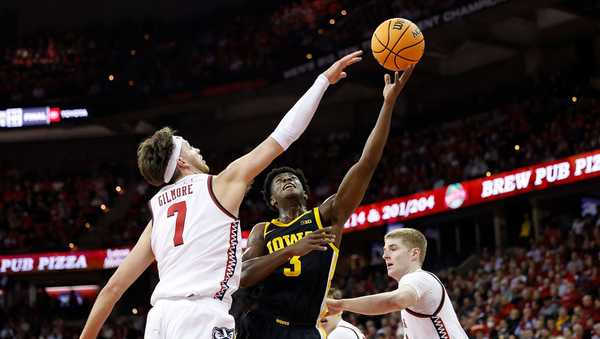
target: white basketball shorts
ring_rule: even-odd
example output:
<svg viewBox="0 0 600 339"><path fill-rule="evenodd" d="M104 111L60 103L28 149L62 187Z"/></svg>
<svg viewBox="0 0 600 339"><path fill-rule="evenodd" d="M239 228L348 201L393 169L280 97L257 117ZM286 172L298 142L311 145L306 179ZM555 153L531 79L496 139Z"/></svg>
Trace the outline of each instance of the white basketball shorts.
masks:
<svg viewBox="0 0 600 339"><path fill-rule="evenodd" d="M147 318L144 339L234 339L235 335L235 322L233 317L229 313L229 306L222 302L211 298L205 298L203 299L173 299L175 300L164 299L158 300L148 314Z"/></svg>

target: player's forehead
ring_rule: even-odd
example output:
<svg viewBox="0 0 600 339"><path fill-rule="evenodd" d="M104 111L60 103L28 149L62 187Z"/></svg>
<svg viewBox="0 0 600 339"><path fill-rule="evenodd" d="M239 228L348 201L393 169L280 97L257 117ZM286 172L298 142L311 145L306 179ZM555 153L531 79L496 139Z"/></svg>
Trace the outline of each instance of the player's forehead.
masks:
<svg viewBox="0 0 600 339"><path fill-rule="evenodd" d="M184 140L182 146L187 149L189 150L191 149L198 148L193 145L191 145L191 144L188 140L184 139L182 140Z"/></svg>
<svg viewBox="0 0 600 339"><path fill-rule="evenodd" d="M395 237L389 237L384 239L384 248L391 249L402 248L406 248L406 247L401 238Z"/></svg>
<svg viewBox="0 0 600 339"><path fill-rule="evenodd" d="M284 179L291 178L299 180L298 176L291 172L283 172L278 174L273 178L273 182L277 182Z"/></svg>

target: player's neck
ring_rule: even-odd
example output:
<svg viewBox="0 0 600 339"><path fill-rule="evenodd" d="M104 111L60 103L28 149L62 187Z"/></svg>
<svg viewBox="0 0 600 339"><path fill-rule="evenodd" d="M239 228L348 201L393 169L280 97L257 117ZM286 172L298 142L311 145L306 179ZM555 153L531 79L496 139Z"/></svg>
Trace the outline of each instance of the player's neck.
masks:
<svg viewBox="0 0 600 339"><path fill-rule="evenodd" d="M417 264L414 264L409 267L408 267L406 271L399 276L399 278L395 279L398 281L404 276L408 274L412 273L421 269L421 266Z"/></svg>
<svg viewBox="0 0 600 339"><path fill-rule="evenodd" d="M409 274L407 273L412 273L421 269L421 265L416 264L412 266L407 270L408 271L405 273Z"/></svg>
<svg viewBox="0 0 600 339"><path fill-rule="evenodd" d="M296 205L292 205L279 208L279 213L278 220L284 223L287 223L293 220L306 211L306 207L302 204L294 204Z"/></svg>
<svg viewBox="0 0 600 339"><path fill-rule="evenodd" d="M179 169L179 173L178 174L173 181L174 182L178 181L179 180L186 176L190 175L203 173L203 172L197 169L193 168L186 168L182 169Z"/></svg>

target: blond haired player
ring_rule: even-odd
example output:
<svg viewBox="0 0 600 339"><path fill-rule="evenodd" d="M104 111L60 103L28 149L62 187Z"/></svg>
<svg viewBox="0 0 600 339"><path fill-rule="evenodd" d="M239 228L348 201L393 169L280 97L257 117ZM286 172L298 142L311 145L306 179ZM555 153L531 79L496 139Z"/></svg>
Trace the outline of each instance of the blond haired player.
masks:
<svg viewBox="0 0 600 339"><path fill-rule="evenodd" d="M389 276L398 281L398 288L394 291L350 299L328 299L327 303L330 313L334 314L343 310L366 315L378 315L400 311L406 334L405 338L414 339L429 338L468 338L461 326L445 288L438 278L432 273L422 270L422 265L426 255L427 243L425 236L419 231L411 228L404 228L392 231L385 236L385 241L383 259L385 260Z"/></svg>
<svg viewBox="0 0 600 339"><path fill-rule="evenodd" d="M249 153L231 163L226 169L216 176L208 175L209 168L198 150L168 128L163 128L140 144L138 151L138 166L142 175L150 184L163 187L149 202L153 216L134 248L98 295L80 338L96 338L116 302L126 290L155 259L160 279L151 297L152 308L148 315L144 338L210 339L219 338L234 338L234 318L228 314L231 304L231 294L238 288L241 271L241 253L238 211L248 186L254 178L291 145L303 132L312 118L327 87L346 77L345 68L359 61L362 52L358 51L341 58L322 74L284 117L271 135Z"/></svg>

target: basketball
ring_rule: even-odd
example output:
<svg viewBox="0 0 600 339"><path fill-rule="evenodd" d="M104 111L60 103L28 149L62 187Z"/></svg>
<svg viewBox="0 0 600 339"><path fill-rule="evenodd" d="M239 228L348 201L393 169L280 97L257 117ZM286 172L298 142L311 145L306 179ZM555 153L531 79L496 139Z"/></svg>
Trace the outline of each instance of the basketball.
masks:
<svg viewBox="0 0 600 339"><path fill-rule="evenodd" d="M425 44L424 36L420 30L415 24L408 20L400 18L393 18L385 21L376 28L373 34L371 42L371 47L373 55L380 65L389 70L394 71L399 71L407 69L410 66L417 63L423 55Z"/></svg>

